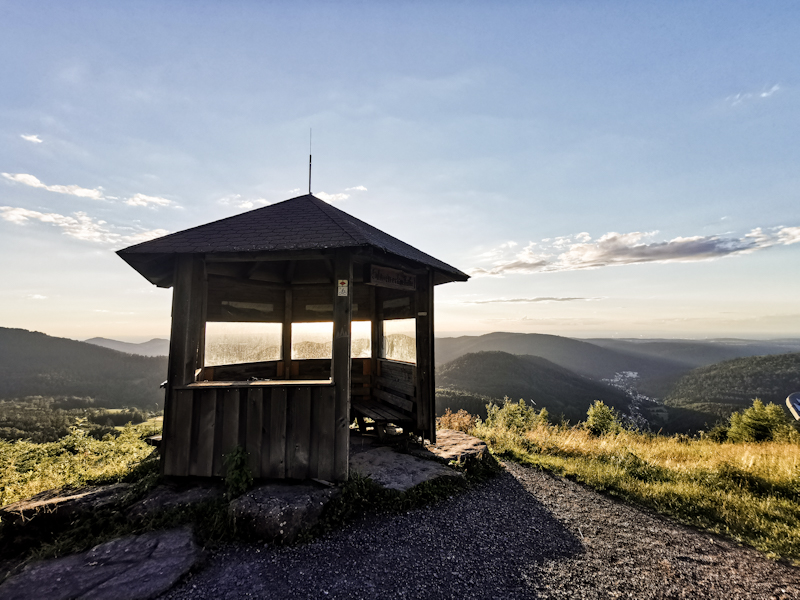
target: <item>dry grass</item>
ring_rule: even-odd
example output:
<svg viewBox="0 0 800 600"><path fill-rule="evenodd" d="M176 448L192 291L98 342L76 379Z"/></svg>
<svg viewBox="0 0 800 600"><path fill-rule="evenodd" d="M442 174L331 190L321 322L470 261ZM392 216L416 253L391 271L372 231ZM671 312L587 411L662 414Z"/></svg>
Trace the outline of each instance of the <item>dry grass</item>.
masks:
<svg viewBox="0 0 800 600"><path fill-rule="evenodd" d="M437 427L459 431L468 432L476 426L477 421L477 417L468 413L463 408L456 413L452 413L449 407L444 414L437 419Z"/></svg>
<svg viewBox="0 0 800 600"><path fill-rule="evenodd" d="M71 434L57 441L39 444L26 441L11 442L0 440L0 507L30 497L46 490L83 486L88 484L117 482L124 478L139 464L152 453L153 448L144 441L143 437L160 433L161 423L148 422L123 428L118 437L98 440L77 429Z"/></svg>
<svg viewBox="0 0 800 600"><path fill-rule="evenodd" d="M747 443L718 443L710 440L660 436L628 431L596 437L581 427L567 428L542 424L520 434L506 428L478 423L471 433L487 441L493 453L570 477L594 488L652 508L686 523L729 536L775 556L800 560L800 445L775 442Z"/></svg>

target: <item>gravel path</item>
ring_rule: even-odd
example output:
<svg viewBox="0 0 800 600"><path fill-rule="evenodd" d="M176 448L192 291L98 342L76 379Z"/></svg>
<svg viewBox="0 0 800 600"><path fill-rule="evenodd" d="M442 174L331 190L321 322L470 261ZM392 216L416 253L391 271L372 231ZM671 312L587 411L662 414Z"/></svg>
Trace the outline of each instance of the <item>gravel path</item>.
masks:
<svg viewBox="0 0 800 600"><path fill-rule="evenodd" d="M204 569L165 595L163 599L314 598L456 598L497 599L558 598L775 598L800 599L800 569L764 558L760 553L615 501L562 478L507 463L507 472L471 491L428 508L399 515L367 518L309 545L280 549L233 544L213 553Z"/></svg>

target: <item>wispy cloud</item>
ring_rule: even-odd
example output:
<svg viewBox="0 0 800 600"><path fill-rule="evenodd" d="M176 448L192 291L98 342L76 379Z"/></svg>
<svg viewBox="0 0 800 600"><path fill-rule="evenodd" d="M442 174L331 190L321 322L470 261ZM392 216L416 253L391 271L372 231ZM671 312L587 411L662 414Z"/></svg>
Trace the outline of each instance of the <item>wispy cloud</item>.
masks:
<svg viewBox="0 0 800 600"><path fill-rule="evenodd" d="M160 197L144 195L144 194L138 193L125 201L125 204L133 206L149 206L153 205L160 206L168 206L173 203L170 200Z"/></svg>
<svg viewBox="0 0 800 600"><path fill-rule="evenodd" d="M258 207L266 206L273 202L263 198L249 199L242 199L242 194L231 194L222 198L217 201L220 204L228 206L233 206L237 208L248 210Z"/></svg>
<svg viewBox="0 0 800 600"><path fill-rule="evenodd" d="M464 301L463 304L492 304L496 303L500 304L515 303L540 303L561 302L584 301L594 301L601 300L604 298L596 297L534 297L532 298L513 298L509 299L503 298L499 298L482 300Z"/></svg>
<svg viewBox="0 0 800 600"><path fill-rule="evenodd" d="M533 242L514 255L507 251L514 247L506 243L481 255L487 257L503 256L492 261L489 265L476 267L470 270L470 275L500 277L509 274L568 271L634 264L702 261L755 252L773 246L788 245L800 242L800 227L777 227L766 230L757 227L741 237L725 237L720 235L679 237L666 241L650 241L658 232L607 233L595 241L585 232L576 235L543 240L544 245Z"/></svg>
<svg viewBox="0 0 800 600"><path fill-rule="evenodd" d="M760 92L741 92L727 97L726 99L732 106L736 106L748 101L758 99L765 99L772 96L781 90L780 85L776 84L767 89L764 89Z"/></svg>
<svg viewBox="0 0 800 600"><path fill-rule="evenodd" d="M328 203L346 200L350 198L352 194L344 192L358 192L367 191L367 187L359 185L354 187L346 188L343 192L331 194L322 191L318 192L314 192L314 196Z"/></svg>
<svg viewBox="0 0 800 600"><path fill-rule="evenodd" d="M2 173L2 176L9 180L26 185L31 187L44 189L48 191L99 200L104 199L104 196L101 190L97 189L84 188L77 185L46 185L33 175L20 173L16 174Z"/></svg>
<svg viewBox="0 0 800 600"><path fill-rule="evenodd" d="M28 299L35 300L43 300L47 299L47 296L46 296L39 294L32 294L27 296Z"/></svg>
<svg viewBox="0 0 800 600"><path fill-rule="evenodd" d="M83 212L77 212L70 216L53 213L44 213L19 207L0 206L0 217L9 222L22 226L34 221L49 224L60 228L63 234L83 241L113 245L129 245L149 240L170 233L166 230L161 229L149 230L135 230L129 227L120 227L108 224L106 221L94 219Z"/></svg>
<svg viewBox="0 0 800 600"><path fill-rule="evenodd" d="M38 135L29 135L21 134L21 138L27 141L34 143L42 143L43 141L44 140L40 139Z"/></svg>

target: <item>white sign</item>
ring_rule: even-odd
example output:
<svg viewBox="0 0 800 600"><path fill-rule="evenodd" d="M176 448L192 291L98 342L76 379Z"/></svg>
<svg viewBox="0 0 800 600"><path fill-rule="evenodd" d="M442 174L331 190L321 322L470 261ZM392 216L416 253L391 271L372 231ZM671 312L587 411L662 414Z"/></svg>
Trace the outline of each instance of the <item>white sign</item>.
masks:
<svg viewBox="0 0 800 600"><path fill-rule="evenodd" d="M338 296L344 296L344 297L348 296L348 280L338 280L338 286L337 284L338 292Z"/></svg>

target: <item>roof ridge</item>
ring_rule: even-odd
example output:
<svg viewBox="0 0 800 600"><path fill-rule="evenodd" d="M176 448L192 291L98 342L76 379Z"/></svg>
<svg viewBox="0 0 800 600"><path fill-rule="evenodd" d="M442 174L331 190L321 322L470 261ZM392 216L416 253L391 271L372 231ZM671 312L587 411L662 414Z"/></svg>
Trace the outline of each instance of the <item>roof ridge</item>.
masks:
<svg viewBox="0 0 800 600"><path fill-rule="evenodd" d="M349 237L351 238L356 245L361 245L367 243L366 239L359 240L339 222L340 214L347 214L312 194L308 194L308 198L317 201L313 202L314 206L327 217L331 219L335 224L338 227Z"/></svg>

